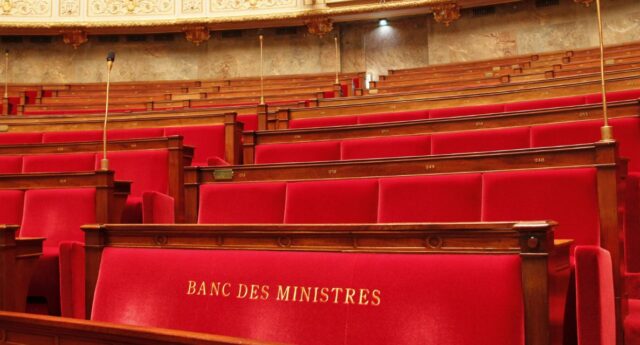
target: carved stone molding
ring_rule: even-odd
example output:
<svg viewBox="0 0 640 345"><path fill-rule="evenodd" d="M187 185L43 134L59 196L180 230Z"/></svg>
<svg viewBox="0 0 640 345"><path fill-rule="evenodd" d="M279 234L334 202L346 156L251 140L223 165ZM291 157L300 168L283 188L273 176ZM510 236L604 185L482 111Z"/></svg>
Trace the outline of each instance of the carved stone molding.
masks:
<svg viewBox="0 0 640 345"><path fill-rule="evenodd" d="M63 36L63 41L65 44L72 45L75 50L81 45L88 41L87 34L85 31L77 29L73 30L65 30L61 32Z"/></svg>
<svg viewBox="0 0 640 345"><path fill-rule="evenodd" d="M62 17L76 16L80 16L80 0L60 0L59 9L59 15Z"/></svg>
<svg viewBox="0 0 640 345"><path fill-rule="evenodd" d="M212 12L221 11L240 10L263 9L286 8L293 8L297 6L296 0L210 0L210 9Z"/></svg>
<svg viewBox="0 0 640 345"><path fill-rule="evenodd" d="M330 18L324 17L317 18L313 18L305 21L305 25L307 26L308 32L314 35L321 37L328 33L332 31L333 27L333 22Z"/></svg>
<svg viewBox="0 0 640 345"><path fill-rule="evenodd" d="M207 41L210 37L210 33L209 29L205 26L195 26L191 27L187 27L183 29L185 36L186 40L198 46L202 43Z"/></svg>
<svg viewBox="0 0 640 345"><path fill-rule="evenodd" d="M182 0L182 13L187 14L193 14L202 13L203 9L203 0Z"/></svg>
<svg viewBox="0 0 640 345"><path fill-rule="evenodd" d="M439 23L443 23L445 26L449 26L452 22L460 18L460 6L456 3L444 3L446 4L441 4L433 6L432 9L435 21Z"/></svg>
<svg viewBox="0 0 640 345"><path fill-rule="evenodd" d="M160 15L173 14L175 9L173 0L91 0L89 4L88 13L89 16L102 16L125 15Z"/></svg>
<svg viewBox="0 0 640 345"><path fill-rule="evenodd" d="M589 7L593 1L594 0L574 0L575 3L582 4L586 7Z"/></svg>
<svg viewBox="0 0 640 345"><path fill-rule="evenodd" d="M19 16L46 16L51 15L52 4L50 0L0 0L0 15Z"/></svg>

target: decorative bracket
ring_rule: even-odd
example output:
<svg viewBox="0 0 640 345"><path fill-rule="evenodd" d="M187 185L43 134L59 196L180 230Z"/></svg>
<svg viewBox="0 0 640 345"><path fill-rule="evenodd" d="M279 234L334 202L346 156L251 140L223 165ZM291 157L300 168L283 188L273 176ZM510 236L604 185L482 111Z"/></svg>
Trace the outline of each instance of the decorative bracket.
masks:
<svg viewBox="0 0 640 345"><path fill-rule="evenodd" d="M183 29L185 36L186 40L198 46L202 43L207 41L210 37L210 32L207 26L194 26L192 27L187 27Z"/></svg>
<svg viewBox="0 0 640 345"><path fill-rule="evenodd" d="M87 34L85 31L78 29L73 29L71 30L65 30L61 32L63 36L63 41L65 44L72 45L75 50L81 45L88 41Z"/></svg>
<svg viewBox="0 0 640 345"><path fill-rule="evenodd" d="M316 18L312 18L305 21L305 25L307 26L308 32L319 37L322 37L333 30L333 22L330 18L326 17L320 17Z"/></svg>
<svg viewBox="0 0 640 345"><path fill-rule="evenodd" d="M11 10L13 9L13 5L11 2L11 0L2 0L2 3L1 8L2 14L6 15L10 14Z"/></svg>
<svg viewBox="0 0 640 345"><path fill-rule="evenodd" d="M439 23L443 23L447 27L454 21L460 18L461 14L460 13L460 6L456 3L443 3L445 4L433 5L432 9L435 21Z"/></svg>

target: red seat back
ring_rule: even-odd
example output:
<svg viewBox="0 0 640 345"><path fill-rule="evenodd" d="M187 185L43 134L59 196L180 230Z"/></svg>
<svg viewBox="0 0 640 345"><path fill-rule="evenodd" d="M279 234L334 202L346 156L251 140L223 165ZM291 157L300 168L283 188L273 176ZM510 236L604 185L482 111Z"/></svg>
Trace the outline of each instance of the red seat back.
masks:
<svg viewBox="0 0 640 345"><path fill-rule="evenodd" d="M124 140L129 139L152 138L160 137L164 136L164 132L162 128L137 128L133 129L117 129L109 130L107 134L108 140Z"/></svg>
<svg viewBox="0 0 640 345"><path fill-rule="evenodd" d="M209 159L214 157L225 158L225 128L221 125L210 125L208 126L196 126L174 127L164 128L164 136L180 135L183 136L183 144L187 146L191 146L195 149L192 161L192 165L197 166L206 166Z"/></svg>
<svg viewBox="0 0 640 345"><path fill-rule="evenodd" d="M95 170L96 160L96 153L70 153L68 154L54 154L32 155L27 155L23 156L23 161L22 172L26 173L43 172L70 172L93 171Z"/></svg>
<svg viewBox="0 0 640 345"><path fill-rule="evenodd" d="M390 157L413 156L428 155L430 152L430 136L425 135L419 136L400 136L382 137L348 140L344 140L341 144L341 159L347 160L352 159L377 158Z"/></svg>
<svg viewBox="0 0 640 345"><path fill-rule="evenodd" d="M480 174L458 174L456 175L420 176L381 178L379 184L380 192L378 222L384 223L389 222L469 222L480 221L481 209L482 182Z"/></svg>
<svg viewBox="0 0 640 345"><path fill-rule="evenodd" d="M86 224L94 224L96 220L96 191L92 188L78 188L74 189L47 189L27 190L24 195L24 207L21 231L21 237L46 237L44 245L48 247L57 247L61 241L84 241L84 236L79 227Z"/></svg>
<svg viewBox="0 0 640 345"><path fill-rule="evenodd" d="M0 156L0 174L17 174L21 173L22 169L22 156Z"/></svg>
<svg viewBox="0 0 640 345"><path fill-rule="evenodd" d="M430 344L524 345L524 309L522 301L521 266L519 255L394 254L202 250L106 248L103 253L93 306L92 320L211 333L270 341L307 345L322 344Z"/></svg>
<svg viewBox="0 0 640 345"><path fill-rule="evenodd" d="M530 147L530 136L529 127L518 127L514 128L510 128L483 130L478 130L448 133L440 133L432 135L431 154L442 154L459 153L504 150L527 148Z"/></svg>
<svg viewBox="0 0 640 345"><path fill-rule="evenodd" d="M620 101L631 100L640 98L640 89L632 89L630 90L626 90L607 92L607 102ZM602 103L602 93L597 93L595 94L591 94L586 96L586 103Z"/></svg>
<svg viewBox="0 0 640 345"><path fill-rule="evenodd" d="M340 141L322 141L320 142L308 142L285 144L264 144L255 146L255 163L258 164L289 162L327 161L340 159Z"/></svg>
<svg viewBox="0 0 640 345"><path fill-rule="evenodd" d="M293 119L289 121L288 128L302 128L321 127L336 126L353 125L357 124L358 119L357 116L331 116L329 117L324 117L301 119Z"/></svg>
<svg viewBox="0 0 640 345"><path fill-rule="evenodd" d="M0 224L20 224L22 220L23 205L24 199L24 192L20 190L0 190L0 199L2 202L2 207L0 207Z"/></svg>
<svg viewBox="0 0 640 345"><path fill-rule="evenodd" d="M477 115L486 114L500 113L504 111L504 104L489 104L485 105L466 106L449 108L431 109L429 112L429 118L441 118L459 116Z"/></svg>
<svg viewBox="0 0 640 345"><path fill-rule="evenodd" d="M116 180L131 181L131 196L136 197L140 197L144 191L154 191L166 194L168 193L168 175L169 171L168 154L168 150L164 149L159 149L155 150L112 151L107 153L110 169L115 171L115 176ZM98 154L97 164L102 157L102 154Z"/></svg>
<svg viewBox="0 0 640 345"><path fill-rule="evenodd" d="M505 111L519 111L540 109L549 108L572 106L585 104L585 96L572 96L568 97L550 98L536 100L524 101L504 104Z"/></svg>
<svg viewBox="0 0 640 345"><path fill-rule="evenodd" d="M556 238L569 238L574 239L576 244L587 244L598 245L600 241L599 211L595 168L581 168L579 169L557 169L487 173L483 175L482 221L542 220L547 219L557 221Z"/></svg>
<svg viewBox="0 0 640 345"><path fill-rule="evenodd" d="M358 116L358 123L361 124L378 123L391 122L412 120L416 120L427 119L429 116L429 110L417 110L413 111L396 112L367 115Z"/></svg>
<svg viewBox="0 0 640 345"><path fill-rule="evenodd" d="M284 212L286 183L270 182L268 183L234 183L226 184L222 183L204 184L200 186L200 196L198 218L198 223L222 224L255 223L282 223L284 219Z"/></svg>
<svg viewBox="0 0 640 345"><path fill-rule="evenodd" d="M103 132L98 130L89 130L85 131L75 131L53 132L47 132L43 133L42 142L48 143L63 142L75 142L94 141L98 141L103 139Z"/></svg>
<svg viewBox="0 0 640 345"><path fill-rule="evenodd" d="M42 133L0 133L0 144L16 144L37 143L42 143Z"/></svg>
<svg viewBox="0 0 640 345"><path fill-rule="evenodd" d="M362 179L360 180L335 180L325 181L291 182L287 185L284 222L293 224L298 223L375 223L377 218L378 196L378 179Z"/></svg>

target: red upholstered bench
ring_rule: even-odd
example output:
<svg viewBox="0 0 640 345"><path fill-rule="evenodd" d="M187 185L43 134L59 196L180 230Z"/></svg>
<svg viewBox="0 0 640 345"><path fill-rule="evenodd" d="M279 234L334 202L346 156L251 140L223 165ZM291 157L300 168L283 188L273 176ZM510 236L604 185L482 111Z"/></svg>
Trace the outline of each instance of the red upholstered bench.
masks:
<svg viewBox="0 0 640 345"><path fill-rule="evenodd" d="M0 190L0 199L2 202L2 206L0 209L0 224L20 224L22 221L22 217L24 198L24 191L20 190Z"/></svg>
<svg viewBox="0 0 640 345"><path fill-rule="evenodd" d="M585 104L585 96L571 96L569 97L551 98L517 102L504 104L504 111L514 111L529 110L546 108L550 108L572 106Z"/></svg>
<svg viewBox="0 0 640 345"><path fill-rule="evenodd" d="M0 156L0 174L17 174L21 173L22 169L22 156Z"/></svg>
<svg viewBox="0 0 640 345"><path fill-rule="evenodd" d="M473 152L504 150L526 148L530 147L530 131L529 127L515 127L512 128L480 130L446 133L436 133L431 136L431 154L443 154Z"/></svg>
<svg viewBox="0 0 640 345"><path fill-rule="evenodd" d="M65 142L71 142L94 141L99 141L103 139L103 132L98 130L88 130L84 131L74 131L52 132L46 132L42 134L42 143Z"/></svg>
<svg viewBox="0 0 640 345"><path fill-rule="evenodd" d="M358 123L358 116L334 116L332 117L324 117L301 119L293 119L289 121L288 128L294 129L295 128L303 128L322 127L335 126L354 125Z"/></svg>
<svg viewBox="0 0 640 345"><path fill-rule="evenodd" d="M211 333L298 344L502 344L506 345L525 344L525 326L521 256L511 254L443 254L302 252L284 251L105 248L102 255L93 304L92 320Z"/></svg>
<svg viewBox="0 0 640 345"><path fill-rule="evenodd" d="M198 224L245 224L262 223L273 224L283 223L285 202L286 183L280 182L268 182L266 183L220 183L201 185L200 190L200 196L198 218Z"/></svg>
<svg viewBox="0 0 640 345"><path fill-rule="evenodd" d="M636 99L640 98L640 89L630 89L632 90L613 91L607 92L607 102ZM595 94L591 94L586 96L586 103L602 103L602 93L597 93Z"/></svg>
<svg viewBox="0 0 640 345"><path fill-rule="evenodd" d="M390 157L412 156L429 155L431 150L431 137L428 135L421 135L417 136L397 136L370 138L361 139L345 140L341 142L341 159L345 160L352 159L377 158Z"/></svg>
<svg viewBox="0 0 640 345"><path fill-rule="evenodd" d="M37 143L42 143L42 133L0 133L0 145L9 144L16 144Z"/></svg>
<svg viewBox="0 0 640 345"><path fill-rule="evenodd" d="M326 161L336 160L340 159L340 141L324 141L322 142L294 143L288 144L279 144L257 145L255 153L255 163L258 164L270 163L291 162Z"/></svg>
<svg viewBox="0 0 640 345"><path fill-rule="evenodd" d="M89 153L48 154L40 155L27 155L23 156L22 173L48 172L69 172L92 171L95 169L96 161L96 153L91 152Z"/></svg>
<svg viewBox="0 0 640 345"><path fill-rule="evenodd" d="M418 120L425 119L429 118L429 110L416 110L414 111L405 111L389 113L385 113L368 115L362 115L357 117L358 124L378 123L391 122L413 120Z"/></svg>
<svg viewBox="0 0 640 345"><path fill-rule="evenodd" d="M183 141L184 145L194 147L194 156L192 160L192 166L208 165L208 160L217 157L225 160L225 126L215 125L208 126L204 125L199 126L167 127L160 136L166 136L179 135L183 136ZM159 128L158 130L163 130Z"/></svg>
<svg viewBox="0 0 640 345"><path fill-rule="evenodd" d="M459 116L477 115L486 114L500 113L504 111L504 104L488 104L486 105L479 105L471 106L455 107L447 108L431 109L429 112L429 118L441 118Z"/></svg>

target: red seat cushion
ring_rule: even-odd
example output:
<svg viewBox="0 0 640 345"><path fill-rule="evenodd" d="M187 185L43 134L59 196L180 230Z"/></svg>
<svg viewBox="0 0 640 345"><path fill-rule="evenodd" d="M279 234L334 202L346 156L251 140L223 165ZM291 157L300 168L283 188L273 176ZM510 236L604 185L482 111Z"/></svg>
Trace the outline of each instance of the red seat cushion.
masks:
<svg viewBox="0 0 640 345"><path fill-rule="evenodd" d="M220 183L204 184L200 186L200 196L198 218L198 223L228 224L249 223L282 223L284 219L284 211L286 184L277 182L268 182L264 183Z"/></svg>
<svg viewBox="0 0 640 345"><path fill-rule="evenodd" d="M610 253L598 246L577 246L575 250L576 305L578 336L578 345L616 345L615 305L612 268Z"/></svg>
<svg viewBox="0 0 640 345"><path fill-rule="evenodd" d="M208 158L215 157L225 157L225 133L224 126L220 125L203 125L201 126L169 127L165 129L164 133L166 136L177 135L182 135L184 145L195 147L192 163L193 166L206 166Z"/></svg>
<svg viewBox="0 0 640 345"><path fill-rule="evenodd" d="M92 320L153 327L161 327L304 345L327 344L441 344L524 345L524 309L522 301L521 264L518 255L392 254L206 250L106 248L103 253L93 306Z"/></svg>
<svg viewBox="0 0 640 345"><path fill-rule="evenodd" d="M447 108L433 109L429 110L429 118L441 118L459 116L477 115L486 114L500 113L504 111L504 104L488 104L486 105L482 105L468 106Z"/></svg>
<svg viewBox="0 0 640 345"><path fill-rule="evenodd" d="M48 143L61 142L74 142L95 141L99 141L103 139L103 132L98 130L90 130L86 131L75 131L53 132L44 132L42 138L42 142Z"/></svg>
<svg viewBox="0 0 640 345"><path fill-rule="evenodd" d="M640 89L630 89L632 90L613 91L607 92L607 101L609 102L618 101L631 100L640 98ZM595 94L590 94L586 96L586 104L595 103L602 103L602 93L597 93Z"/></svg>
<svg viewBox="0 0 640 345"><path fill-rule="evenodd" d="M84 241L84 236L79 226L96 223L96 216L95 189L89 188L68 188L66 189L46 189L26 190L24 197L24 208L20 236L25 237L46 237L44 245L48 247L57 247L60 241Z"/></svg>
<svg viewBox="0 0 640 345"><path fill-rule="evenodd" d="M380 193L378 223L396 222L471 222L480 221L482 185L481 175L477 174L459 174L457 175L419 176L384 178L380 179Z"/></svg>
<svg viewBox="0 0 640 345"><path fill-rule="evenodd" d="M432 135L431 154L443 154L473 152L529 148L530 144L530 138L529 127L517 127L515 128L510 128L483 130L476 130L460 132L446 133L437 133Z"/></svg>
<svg viewBox="0 0 640 345"><path fill-rule="evenodd" d="M292 162L325 161L336 160L340 160L340 142L336 141L320 141L318 142L308 142L284 144L264 144L255 146L255 163L258 164Z"/></svg>
<svg viewBox="0 0 640 345"><path fill-rule="evenodd" d="M24 192L20 190L0 190L0 199L2 202L2 207L0 207L0 224L20 224L22 220L22 216L24 197Z"/></svg>
<svg viewBox="0 0 640 345"><path fill-rule="evenodd" d="M141 197L143 192L148 191L154 191L167 194L168 190L168 175L169 171L168 154L168 150L164 149L156 150L111 151L107 153L110 169L115 171L115 176L116 180L132 181L131 188L131 196L137 197ZM98 164L103 154L98 154Z"/></svg>
<svg viewBox="0 0 640 345"><path fill-rule="evenodd" d="M289 121L288 128L300 128L323 127L334 126L353 125L357 124L358 120L358 116L331 116L329 117L323 117L303 119L293 119Z"/></svg>
<svg viewBox="0 0 640 345"><path fill-rule="evenodd" d="M30 281L28 295L29 296L45 298L47 308L46 313L53 315L60 315L60 302L59 257L59 251L58 247L50 247L44 246L42 255L38 260L36 267Z"/></svg>
<svg viewBox="0 0 640 345"><path fill-rule="evenodd" d="M18 174L22 172L22 167L23 161L22 156L0 156L0 174Z"/></svg>
<svg viewBox="0 0 640 345"><path fill-rule="evenodd" d="M546 220L553 220L559 222L556 231L556 238L570 238L575 240L575 244L584 244L599 245L600 236L599 214L595 168L584 168L580 169L555 169L488 173L483 175L482 221Z"/></svg>
<svg viewBox="0 0 640 345"><path fill-rule="evenodd" d="M258 129L258 116L255 114L249 114L247 115L240 115L236 118L239 122L243 123L243 130L246 131L254 131Z"/></svg>
<svg viewBox="0 0 640 345"><path fill-rule="evenodd" d="M297 182L290 183L287 185L284 223L375 223L377 218L378 196L378 179L362 179L360 180L340 180Z"/></svg>
<svg viewBox="0 0 640 345"><path fill-rule="evenodd" d="M0 133L0 144L16 144L37 143L42 143L42 133Z"/></svg>
<svg viewBox="0 0 640 345"><path fill-rule="evenodd" d="M430 152L430 136L425 135L419 136L404 136L382 137L348 140L344 140L341 144L341 159L347 160L352 159L378 158L389 157L413 156L428 155Z"/></svg>
<svg viewBox="0 0 640 345"><path fill-rule="evenodd" d="M542 99L537 100L523 101L505 104L504 107L505 111L518 111L539 109L561 107L580 105L585 104L585 96L572 96L570 97L565 97Z"/></svg>
<svg viewBox="0 0 640 345"><path fill-rule="evenodd" d="M412 120L416 120L427 119L429 116L429 110L416 110L414 111L410 111L387 113L376 114L368 115L364 115L358 116L358 124L378 123L391 122Z"/></svg>
<svg viewBox="0 0 640 345"><path fill-rule="evenodd" d="M161 128L136 128L134 129L117 129L109 130L107 134L108 140L121 140L130 139L149 138L153 138L160 137L164 136L164 130Z"/></svg>
<svg viewBox="0 0 640 345"><path fill-rule="evenodd" d="M624 320L624 334L625 344L635 345L640 344L640 299L629 299L627 302L629 311Z"/></svg>
<svg viewBox="0 0 640 345"><path fill-rule="evenodd" d="M93 171L95 170L96 160L96 153L70 153L68 154L55 154L33 155L25 155L23 158L23 164L22 171L26 173L41 172L70 172Z"/></svg>

